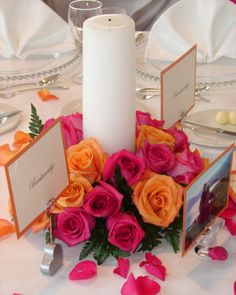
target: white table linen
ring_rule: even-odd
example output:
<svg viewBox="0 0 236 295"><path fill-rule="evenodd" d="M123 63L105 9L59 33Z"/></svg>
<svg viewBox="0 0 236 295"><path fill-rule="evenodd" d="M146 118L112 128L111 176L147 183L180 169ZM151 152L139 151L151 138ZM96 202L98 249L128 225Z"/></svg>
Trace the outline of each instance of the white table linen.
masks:
<svg viewBox="0 0 236 295"><path fill-rule="evenodd" d="M236 5L228 0L181 0L172 6L162 14L152 27L150 33L148 44L146 51L146 58L153 60L175 60L195 44L197 44L198 53L197 54L197 61L203 63L208 63L222 57L236 58Z"/></svg>
<svg viewBox="0 0 236 295"><path fill-rule="evenodd" d="M25 59L31 55L39 55L37 54L49 55L57 53L66 52L75 49L74 40L70 32L68 24L44 3L40 0L0 0L0 25L1 29L0 34L0 56L7 58L18 57L16 58Z"/></svg>
<svg viewBox="0 0 236 295"><path fill-rule="evenodd" d="M14 234L0 239L0 295L11 295L15 292L25 295L63 295L67 294L74 295L78 294L97 295L118 295L125 280L111 273L116 265L116 260L110 257L102 266L98 266L98 273L95 278L85 281L70 282L67 275L78 261L81 245L70 247L66 246L62 241L57 241L63 245L64 257L64 266L52 277L41 274L39 267L43 256L44 236L42 232L35 234L28 232L19 241ZM161 294L169 295L176 294L189 295L191 290L191 295L212 295L233 294L233 283L236 279L235 271L236 249L236 237L230 236L226 228L218 235L218 244L223 246L228 250L229 259L225 261L215 261L198 257L192 249L182 258L180 253L175 254L166 242L152 251L163 261L167 269L166 281L157 280L161 287ZM82 87L71 83L69 90L57 90L51 91L58 96L59 100L43 102L37 97L36 91L31 91L19 94L8 100L0 99L0 103L8 103L23 111L22 121L16 129L27 131L30 118L30 102L35 105L39 114L43 121L51 117L57 117L65 104L81 97ZM208 94L211 103L197 102L192 112L214 108L235 109L235 102L236 86L211 89ZM3 168L0 168L0 217L9 219L8 206L8 192ZM160 112L160 99L157 97L145 102L137 100L137 108L149 112L158 117ZM138 253L130 257L131 267L130 271L136 276L146 274L145 270L139 267L139 263L144 257L144 253ZM209 156L212 160L223 150L198 146L204 156ZM0 145L7 143L12 143L13 137L16 130L0 135ZM155 86L155 83L137 79L137 86ZM235 159L233 167L236 168Z"/></svg>

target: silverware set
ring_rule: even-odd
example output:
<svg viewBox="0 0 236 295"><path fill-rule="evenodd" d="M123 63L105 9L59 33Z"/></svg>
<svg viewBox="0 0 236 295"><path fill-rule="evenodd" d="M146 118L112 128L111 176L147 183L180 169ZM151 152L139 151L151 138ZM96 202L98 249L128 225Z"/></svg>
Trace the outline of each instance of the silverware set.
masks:
<svg viewBox="0 0 236 295"><path fill-rule="evenodd" d="M60 78L60 74L58 73L54 74L42 79L37 82L26 82L28 83L10 85L5 87L0 88L0 97L7 99L10 98L19 93L31 90L35 90L43 88L52 89L68 89L69 87L65 85L55 84L54 83Z"/></svg>
<svg viewBox="0 0 236 295"><path fill-rule="evenodd" d="M143 100L147 100L151 99L156 96L159 95L160 95L160 89L158 88L140 88L136 89L136 95L138 99ZM198 99L208 103L210 102L210 100L202 96L209 90L210 87L208 86L202 86L204 87L199 87L195 89L195 97Z"/></svg>

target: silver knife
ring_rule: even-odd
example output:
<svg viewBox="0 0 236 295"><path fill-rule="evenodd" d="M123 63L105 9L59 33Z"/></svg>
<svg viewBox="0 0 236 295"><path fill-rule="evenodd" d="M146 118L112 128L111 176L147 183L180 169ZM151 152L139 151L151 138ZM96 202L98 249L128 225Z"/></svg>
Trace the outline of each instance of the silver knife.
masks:
<svg viewBox="0 0 236 295"><path fill-rule="evenodd" d="M197 128L205 130L210 132L214 132L220 134L234 136L236 136L236 132L227 130L220 128L208 126L205 125L200 123L188 120L182 120L181 123L183 125L187 125L191 126L196 129Z"/></svg>
<svg viewBox="0 0 236 295"><path fill-rule="evenodd" d="M0 114L0 119L7 118L14 116L22 112L21 110L14 110L16 111L5 112Z"/></svg>

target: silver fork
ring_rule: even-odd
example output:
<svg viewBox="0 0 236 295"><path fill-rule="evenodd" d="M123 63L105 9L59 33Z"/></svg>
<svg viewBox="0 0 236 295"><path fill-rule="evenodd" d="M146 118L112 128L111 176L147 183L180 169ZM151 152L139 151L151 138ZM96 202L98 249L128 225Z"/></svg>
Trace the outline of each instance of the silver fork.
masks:
<svg viewBox="0 0 236 295"><path fill-rule="evenodd" d="M4 98L5 99L11 98L12 97L17 94L21 92L25 92L30 90L34 90L43 89L43 87L31 87L33 88L21 89L17 90L12 92L0 93L0 97ZM53 86L47 87L47 89L69 89L69 87L67 86L60 85L57 85Z"/></svg>
<svg viewBox="0 0 236 295"><path fill-rule="evenodd" d="M136 89L137 98L141 100L147 100L151 99L155 96L160 94L160 89L158 88L140 88ZM195 89L195 95L198 99L208 103L210 102L210 100L202 96L204 94L209 90L210 86L202 86L204 87L199 87Z"/></svg>

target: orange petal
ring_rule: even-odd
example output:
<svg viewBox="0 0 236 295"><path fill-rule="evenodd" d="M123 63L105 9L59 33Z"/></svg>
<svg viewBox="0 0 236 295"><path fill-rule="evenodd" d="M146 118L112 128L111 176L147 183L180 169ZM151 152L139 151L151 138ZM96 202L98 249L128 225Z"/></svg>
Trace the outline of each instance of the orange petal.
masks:
<svg viewBox="0 0 236 295"><path fill-rule="evenodd" d="M0 219L0 237L2 237L8 234L14 233L15 231L15 227L12 223L7 220L3 219Z"/></svg>
<svg viewBox="0 0 236 295"><path fill-rule="evenodd" d="M1 146L0 147L0 166L2 166L6 164L10 159L16 155L17 151L12 151L10 148L9 144L5 144Z"/></svg>
<svg viewBox="0 0 236 295"><path fill-rule="evenodd" d="M32 141L32 139L29 134L22 131L17 131L14 136L14 141L13 146L15 147L19 147L23 144L26 144Z"/></svg>
<svg viewBox="0 0 236 295"><path fill-rule="evenodd" d="M48 89L44 88L42 88L42 89L37 92L37 93L42 101L46 101L56 99L58 99L58 97L48 91Z"/></svg>

